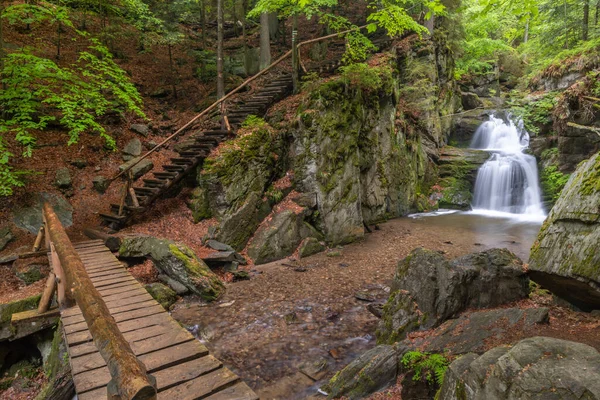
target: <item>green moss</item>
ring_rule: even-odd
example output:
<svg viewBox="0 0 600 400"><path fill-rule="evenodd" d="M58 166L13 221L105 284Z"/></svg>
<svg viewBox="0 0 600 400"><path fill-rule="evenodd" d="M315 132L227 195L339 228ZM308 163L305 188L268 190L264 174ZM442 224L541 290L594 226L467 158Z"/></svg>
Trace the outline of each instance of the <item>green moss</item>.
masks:
<svg viewBox="0 0 600 400"><path fill-rule="evenodd" d="M193 218L195 223L212 217L212 212L209 201L207 190L204 188L198 187L192 192L192 196L189 205L190 210L191 208Z"/></svg>
<svg viewBox="0 0 600 400"><path fill-rule="evenodd" d="M167 310L176 302L177 298L177 294L170 288L160 283L154 283L145 285L146 289L150 294L161 306Z"/></svg>
<svg viewBox="0 0 600 400"><path fill-rule="evenodd" d="M188 248L184 246L179 246L175 244L170 244L169 247L171 254L184 263L188 275L191 280L200 291L200 296L207 301L214 301L222 294L225 288L222 282L208 267L205 263L198 259L194 253Z"/></svg>
<svg viewBox="0 0 600 400"><path fill-rule="evenodd" d="M582 181L580 193L583 195L591 195L600 192L600 155L596 155L596 160L592 168L588 170L582 178Z"/></svg>
<svg viewBox="0 0 600 400"><path fill-rule="evenodd" d="M11 318L13 314L25 311L36 309L40 300L41 295L36 295L24 299L18 300L8 303L0 304L0 323L10 322Z"/></svg>
<svg viewBox="0 0 600 400"><path fill-rule="evenodd" d="M557 201L562 191L569 179L571 175L561 173L556 165L551 165L542 169L540 176L540 182L545 196L553 202Z"/></svg>

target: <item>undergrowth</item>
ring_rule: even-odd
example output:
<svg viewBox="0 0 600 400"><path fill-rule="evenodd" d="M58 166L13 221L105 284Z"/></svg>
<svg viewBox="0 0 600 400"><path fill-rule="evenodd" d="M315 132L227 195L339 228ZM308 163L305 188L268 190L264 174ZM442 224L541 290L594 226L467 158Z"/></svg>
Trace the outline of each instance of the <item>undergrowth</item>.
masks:
<svg viewBox="0 0 600 400"><path fill-rule="evenodd" d="M449 359L441 354L424 353L417 351L412 351L405 353L401 360L402 365L414 372L413 380L418 381L423 380L430 384L441 386L443 383L444 376L450 363Z"/></svg>

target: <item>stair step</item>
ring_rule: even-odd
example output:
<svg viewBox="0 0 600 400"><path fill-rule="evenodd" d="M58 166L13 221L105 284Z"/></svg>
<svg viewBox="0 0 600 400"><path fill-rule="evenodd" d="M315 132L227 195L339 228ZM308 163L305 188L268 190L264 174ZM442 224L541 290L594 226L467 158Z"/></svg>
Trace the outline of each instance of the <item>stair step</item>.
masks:
<svg viewBox="0 0 600 400"><path fill-rule="evenodd" d="M196 160L192 158L186 157L182 157L178 158L170 158L170 161L175 165L181 165L185 166L194 164Z"/></svg>
<svg viewBox="0 0 600 400"><path fill-rule="evenodd" d="M153 172L153 174L156 178L161 179L173 179L177 177L177 173L165 171L161 171L163 172Z"/></svg>
<svg viewBox="0 0 600 400"><path fill-rule="evenodd" d="M123 210L130 212L141 212L145 210L145 208L143 207L138 207L126 205L124 205ZM117 214L120 207L120 205L118 204L111 204L110 207L111 211Z"/></svg>
<svg viewBox="0 0 600 400"><path fill-rule="evenodd" d="M162 179L143 179L143 183L144 182L146 186L151 187L157 187L159 188L167 184L168 182L168 180Z"/></svg>
<svg viewBox="0 0 600 400"><path fill-rule="evenodd" d="M215 137L223 136L227 136L229 132L228 131L220 130L215 130L213 131L207 131L203 132L204 136L217 136Z"/></svg>
<svg viewBox="0 0 600 400"><path fill-rule="evenodd" d="M136 195L147 195L145 196L151 195L149 196L154 195L160 192L160 188L140 187L134 187L134 191Z"/></svg>
<svg viewBox="0 0 600 400"><path fill-rule="evenodd" d="M194 151L194 147L196 146L192 146L188 149L190 150L181 151L179 154L184 157L194 157L197 159L202 159L206 157L206 154L207 153Z"/></svg>
<svg viewBox="0 0 600 400"><path fill-rule="evenodd" d="M128 216L124 215L120 216L112 214L99 213L99 215L102 219L113 222L120 223L118 224L125 222L128 218Z"/></svg>
<svg viewBox="0 0 600 400"><path fill-rule="evenodd" d="M172 172L183 172L187 169L183 166L179 165L164 165L163 168L164 169L167 171Z"/></svg>

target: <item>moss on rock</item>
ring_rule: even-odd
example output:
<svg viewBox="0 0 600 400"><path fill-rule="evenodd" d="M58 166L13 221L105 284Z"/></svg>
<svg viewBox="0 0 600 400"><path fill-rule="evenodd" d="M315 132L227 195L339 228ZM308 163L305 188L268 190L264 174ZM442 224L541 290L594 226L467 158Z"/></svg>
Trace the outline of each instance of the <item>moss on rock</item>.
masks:
<svg viewBox="0 0 600 400"><path fill-rule="evenodd" d="M177 295L172 289L161 283L154 283L145 285L145 288L150 294L161 306L167 310L175 303L177 299Z"/></svg>

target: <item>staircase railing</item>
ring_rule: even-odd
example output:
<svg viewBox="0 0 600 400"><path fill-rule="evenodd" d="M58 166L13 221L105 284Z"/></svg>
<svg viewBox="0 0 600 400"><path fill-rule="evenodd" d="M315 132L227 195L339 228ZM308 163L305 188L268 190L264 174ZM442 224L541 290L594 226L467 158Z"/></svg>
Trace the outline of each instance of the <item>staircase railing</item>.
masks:
<svg viewBox="0 0 600 400"><path fill-rule="evenodd" d="M108 366L112 379L108 386L108 398L112 400L156 400L156 379L147 373L145 366L136 356L122 334L99 293L89 278L82 261L68 237L57 215L49 204L45 203L43 209L43 225L38 234L33 250L38 251L44 236L47 249L49 250L53 269L39 304L38 313L48 312L54 290L56 287L58 303L61 309L72 306L76 303L80 309L96 346Z"/></svg>

